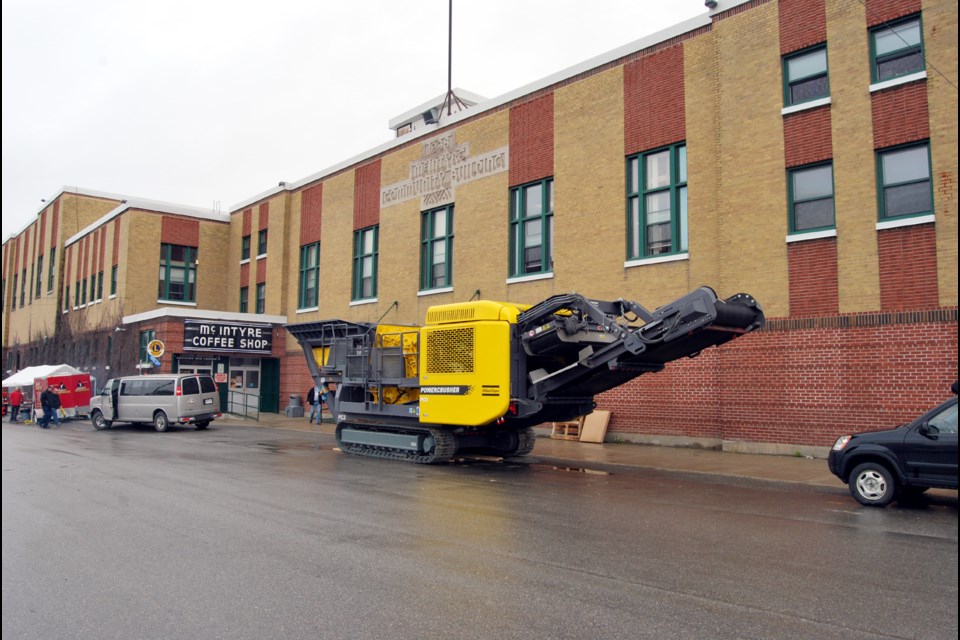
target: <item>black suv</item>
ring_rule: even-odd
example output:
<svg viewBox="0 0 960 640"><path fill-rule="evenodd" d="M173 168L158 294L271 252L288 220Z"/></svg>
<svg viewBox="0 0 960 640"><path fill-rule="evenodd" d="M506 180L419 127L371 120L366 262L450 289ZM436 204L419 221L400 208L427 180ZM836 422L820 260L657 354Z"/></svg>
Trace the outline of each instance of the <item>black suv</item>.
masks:
<svg viewBox="0 0 960 640"><path fill-rule="evenodd" d="M840 436L827 457L830 471L848 485L852 495L862 505L884 507L902 495L916 495L931 487L958 489L958 450L957 446L958 402L955 396L913 422L893 429ZM956 394L958 385L955 381L951 390Z"/></svg>

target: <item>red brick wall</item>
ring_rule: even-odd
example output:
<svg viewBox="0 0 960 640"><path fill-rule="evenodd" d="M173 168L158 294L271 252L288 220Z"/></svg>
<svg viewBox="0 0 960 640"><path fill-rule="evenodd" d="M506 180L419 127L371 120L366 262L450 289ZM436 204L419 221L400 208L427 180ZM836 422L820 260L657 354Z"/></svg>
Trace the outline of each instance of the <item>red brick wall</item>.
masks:
<svg viewBox="0 0 960 640"><path fill-rule="evenodd" d="M256 270L256 281L259 285L259 283L264 283L266 279L266 270L267 262L264 258L257 261Z"/></svg>
<svg viewBox="0 0 960 640"><path fill-rule="evenodd" d="M321 241L322 204L323 182L302 191L301 199L300 234L300 246Z"/></svg>
<svg viewBox="0 0 960 640"><path fill-rule="evenodd" d="M280 371L281 383L280 396L282 400L281 411L286 405L286 400L292 395L299 395L307 413L310 407L306 407L306 396L308 389L314 385L303 351L285 353L280 361Z"/></svg>
<svg viewBox="0 0 960 640"><path fill-rule="evenodd" d="M913 226L881 230L877 233L881 303L882 310L899 310L933 308L938 304L938 293L935 225L931 223Z"/></svg>
<svg viewBox="0 0 960 640"><path fill-rule="evenodd" d="M171 216L163 216L161 220L161 243L195 247L199 247L199 231L200 227L199 220L183 218Z"/></svg>
<svg viewBox="0 0 960 640"><path fill-rule="evenodd" d="M625 156L685 140L684 47L679 45L660 50L624 65L624 134Z"/></svg>
<svg viewBox="0 0 960 640"><path fill-rule="evenodd" d="M46 238L46 222L48 210L44 210L40 216L38 254L41 256L45 254L45 252L43 244Z"/></svg>
<svg viewBox="0 0 960 640"><path fill-rule="evenodd" d="M792 167L832 159L832 141L830 108L828 104L820 107L786 115L783 120L786 167Z"/></svg>
<svg viewBox="0 0 960 640"><path fill-rule="evenodd" d="M53 215L51 227L51 246L56 246L58 238L59 215L60 209L60 204L59 199L53 203Z"/></svg>
<svg viewBox="0 0 960 640"><path fill-rule="evenodd" d="M355 171L354 218L354 231L379 224L380 215L381 162L379 159L359 167Z"/></svg>
<svg viewBox="0 0 960 640"><path fill-rule="evenodd" d="M824 0L779 0L779 18L780 50L782 56L826 41L826 16Z"/></svg>
<svg viewBox="0 0 960 640"><path fill-rule="evenodd" d="M250 280L250 266L249 262L244 262L246 263L240 265L240 287L249 286Z"/></svg>
<svg viewBox="0 0 960 640"><path fill-rule="evenodd" d="M881 148L929 138L929 119L927 95L927 87L925 82L914 82L909 84L897 86L883 91L876 92L871 95L874 141L874 148Z"/></svg>
<svg viewBox="0 0 960 640"><path fill-rule="evenodd" d="M112 221L114 235L113 236L112 266L118 265L120 244L120 218L118 217Z"/></svg>
<svg viewBox="0 0 960 640"><path fill-rule="evenodd" d="M242 235L247 236L251 235L252 229L252 209L248 208L242 212L243 219L242 220Z"/></svg>
<svg viewBox="0 0 960 640"><path fill-rule="evenodd" d="M258 210L258 230L264 230L268 228L269 220L269 202L264 202L259 205Z"/></svg>
<svg viewBox="0 0 960 640"><path fill-rule="evenodd" d="M510 185L514 186L553 176L554 136L554 95L550 93L511 108L509 114L510 119L509 130L510 158L509 177Z"/></svg>
<svg viewBox="0 0 960 640"><path fill-rule="evenodd" d="M796 316L837 314L839 310L837 254L837 245L836 238L823 238L788 244L789 284L790 316Z"/></svg>
<svg viewBox="0 0 960 640"><path fill-rule="evenodd" d="M878 25L881 23L914 13L920 12L921 8L921 0L866 0L867 16L867 24L871 27Z"/></svg>
<svg viewBox="0 0 960 640"><path fill-rule="evenodd" d="M918 416L950 396L949 386L957 377L957 312L955 307L922 313L841 315L817 319L769 321L773 328L754 333L692 359L671 363L660 373L646 375L598 397L598 408L612 410L609 434L648 434L829 447L840 434L894 426Z"/></svg>

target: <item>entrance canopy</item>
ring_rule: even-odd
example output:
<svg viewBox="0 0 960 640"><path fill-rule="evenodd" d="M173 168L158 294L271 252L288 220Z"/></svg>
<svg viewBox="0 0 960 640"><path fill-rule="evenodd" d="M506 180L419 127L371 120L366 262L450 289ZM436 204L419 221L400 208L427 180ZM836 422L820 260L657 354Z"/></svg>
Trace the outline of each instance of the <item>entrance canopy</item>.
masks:
<svg viewBox="0 0 960 640"><path fill-rule="evenodd" d="M6 388L21 387L27 386L32 387L35 379L58 375L82 374L83 372L67 364L61 364L59 365L40 365L25 368L10 376L2 381L2 387Z"/></svg>

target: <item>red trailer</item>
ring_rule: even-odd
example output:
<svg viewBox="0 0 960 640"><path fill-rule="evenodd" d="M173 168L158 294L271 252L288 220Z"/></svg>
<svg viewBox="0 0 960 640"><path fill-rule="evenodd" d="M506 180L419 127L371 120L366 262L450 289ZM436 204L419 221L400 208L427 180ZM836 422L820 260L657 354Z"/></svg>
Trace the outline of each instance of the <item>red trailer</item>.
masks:
<svg viewBox="0 0 960 640"><path fill-rule="evenodd" d="M45 377L38 377L34 379L34 407L41 416L40 394L50 385L60 397L61 403L61 417L71 418L88 416L92 391L92 380L89 373L77 373L75 374L58 374Z"/></svg>

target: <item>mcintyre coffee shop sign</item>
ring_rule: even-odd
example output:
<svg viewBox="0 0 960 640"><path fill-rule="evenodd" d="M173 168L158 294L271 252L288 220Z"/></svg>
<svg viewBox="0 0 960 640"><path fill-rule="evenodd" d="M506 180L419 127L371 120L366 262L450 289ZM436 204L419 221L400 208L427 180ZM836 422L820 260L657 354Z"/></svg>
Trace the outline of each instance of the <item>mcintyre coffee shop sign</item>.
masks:
<svg viewBox="0 0 960 640"><path fill-rule="evenodd" d="M214 321L184 320L184 351L206 351L257 354L272 354L272 328L271 324L247 323L237 323Z"/></svg>

